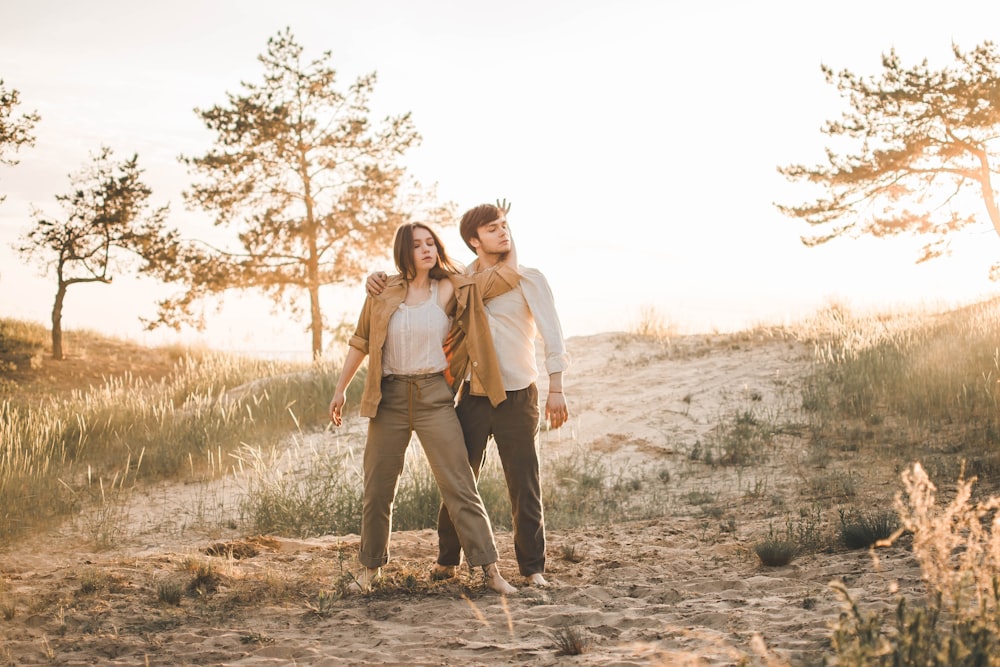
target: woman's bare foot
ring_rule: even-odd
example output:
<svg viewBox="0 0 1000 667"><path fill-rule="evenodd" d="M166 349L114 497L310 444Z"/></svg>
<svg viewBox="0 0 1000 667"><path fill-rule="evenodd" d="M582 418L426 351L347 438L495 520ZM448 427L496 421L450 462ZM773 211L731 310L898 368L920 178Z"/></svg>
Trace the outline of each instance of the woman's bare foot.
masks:
<svg viewBox="0 0 1000 667"><path fill-rule="evenodd" d="M526 577L529 585L540 587L546 587L549 585L547 581L541 573L534 573Z"/></svg>
<svg viewBox="0 0 1000 667"><path fill-rule="evenodd" d="M362 592L366 593L371 591L373 582L380 576L380 568L369 568L365 567L355 578L355 580L348 586L348 590L352 592Z"/></svg>
<svg viewBox="0 0 1000 667"><path fill-rule="evenodd" d="M436 563L432 568L430 572L430 578L435 581L446 580L455 577L457 574L457 567L455 566L443 565Z"/></svg>
<svg viewBox="0 0 1000 667"><path fill-rule="evenodd" d="M509 595L517 592L517 589L511 585L504 579L500 573L496 563L483 566L483 571L486 581L486 585L491 589L503 595Z"/></svg>

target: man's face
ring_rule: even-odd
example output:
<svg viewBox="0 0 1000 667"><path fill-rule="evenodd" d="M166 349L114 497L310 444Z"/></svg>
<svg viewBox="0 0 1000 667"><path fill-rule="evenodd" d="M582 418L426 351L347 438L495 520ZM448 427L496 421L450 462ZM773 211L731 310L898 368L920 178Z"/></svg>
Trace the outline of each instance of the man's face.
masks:
<svg viewBox="0 0 1000 667"><path fill-rule="evenodd" d="M477 231L478 238L474 238L470 241L478 254L499 255L505 254L511 250L511 242L505 214L501 213L498 218L479 227Z"/></svg>

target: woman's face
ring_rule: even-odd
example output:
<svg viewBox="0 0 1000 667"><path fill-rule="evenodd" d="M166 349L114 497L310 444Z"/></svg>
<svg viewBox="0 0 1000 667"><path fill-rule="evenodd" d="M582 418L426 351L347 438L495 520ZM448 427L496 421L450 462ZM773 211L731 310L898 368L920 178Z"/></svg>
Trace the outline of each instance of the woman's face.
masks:
<svg viewBox="0 0 1000 667"><path fill-rule="evenodd" d="M438 262L438 250L433 237L429 231L421 227L416 227L413 229L414 257L414 263L418 270L430 271Z"/></svg>

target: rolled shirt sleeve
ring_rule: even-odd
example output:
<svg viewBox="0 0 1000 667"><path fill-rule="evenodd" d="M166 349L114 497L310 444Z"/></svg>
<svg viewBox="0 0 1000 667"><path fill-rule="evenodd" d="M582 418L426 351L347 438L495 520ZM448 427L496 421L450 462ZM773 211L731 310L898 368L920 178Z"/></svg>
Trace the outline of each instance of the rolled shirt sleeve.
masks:
<svg viewBox="0 0 1000 667"><path fill-rule="evenodd" d="M538 269L519 267L521 279L520 284L521 289L535 322L536 327L543 342L545 369L548 375L565 371L570 367L571 359L566 349L565 341L556 309L554 296L545 276Z"/></svg>

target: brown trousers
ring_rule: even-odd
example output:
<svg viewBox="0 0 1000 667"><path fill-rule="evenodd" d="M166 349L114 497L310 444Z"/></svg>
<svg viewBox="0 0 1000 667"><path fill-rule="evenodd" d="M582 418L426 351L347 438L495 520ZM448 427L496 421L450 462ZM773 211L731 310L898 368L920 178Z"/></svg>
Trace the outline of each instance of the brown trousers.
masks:
<svg viewBox="0 0 1000 667"><path fill-rule="evenodd" d="M493 564L498 558L491 525L469 465L461 427L454 408L454 396L442 374L427 376L388 376L382 380L382 398L375 417L370 420L363 461L364 495L359 561L368 568L379 568L388 561L392 507L405 460L405 453L413 432L417 434L437 483L445 506L456 520L457 532L470 564L475 566Z"/></svg>
<svg viewBox="0 0 1000 667"><path fill-rule="evenodd" d="M486 397L470 395L466 384L456 411L463 430L469 461L477 481L485 458L488 439L492 434L502 464L511 504L516 557L520 573L525 576L545 571L545 536L542 498L536 442L539 419L538 391L534 384L522 390L508 391L506 400L494 408ZM461 564L461 546L450 511L446 506L441 506L438 519L439 555L437 563L448 566ZM471 554L465 554L471 563Z"/></svg>

